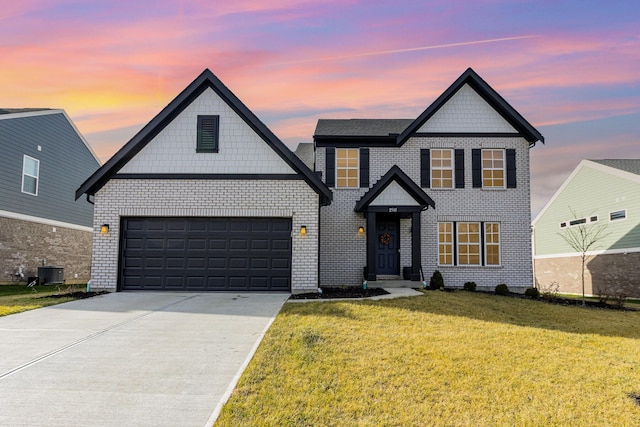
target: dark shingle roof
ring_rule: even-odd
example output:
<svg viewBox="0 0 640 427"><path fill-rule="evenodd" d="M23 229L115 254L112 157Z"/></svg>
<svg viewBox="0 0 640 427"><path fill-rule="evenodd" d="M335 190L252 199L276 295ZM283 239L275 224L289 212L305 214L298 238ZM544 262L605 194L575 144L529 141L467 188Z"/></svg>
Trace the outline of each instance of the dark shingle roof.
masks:
<svg viewBox="0 0 640 427"><path fill-rule="evenodd" d="M624 171L640 175L640 159L601 159L597 160L591 160L591 161L607 166L618 169Z"/></svg>
<svg viewBox="0 0 640 427"><path fill-rule="evenodd" d="M51 109L49 108L0 108L0 114L6 114L25 113L29 112L46 111Z"/></svg>
<svg viewBox="0 0 640 427"><path fill-rule="evenodd" d="M400 134L415 120L411 119L320 119L318 121L314 136L388 136L391 134Z"/></svg>

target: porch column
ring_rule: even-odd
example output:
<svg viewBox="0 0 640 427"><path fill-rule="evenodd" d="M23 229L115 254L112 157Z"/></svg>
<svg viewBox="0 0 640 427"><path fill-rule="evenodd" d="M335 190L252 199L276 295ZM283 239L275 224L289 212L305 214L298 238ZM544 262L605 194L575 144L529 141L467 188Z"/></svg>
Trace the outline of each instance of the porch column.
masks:
<svg viewBox="0 0 640 427"><path fill-rule="evenodd" d="M376 221L376 212L367 212L366 225L367 223L367 253L366 257L367 261L367 272L365 278L368 281L376 281L376 248L377 244Z"/></svg>
<svg viewBox="0 0 640 427"><path fill-rule="evenodd" d="M420 211L416 212L412 212L412 253L411 258L412 262L411 271L411 281L420 281L421 279L420 275L421 255L421 212Z"/></svg>

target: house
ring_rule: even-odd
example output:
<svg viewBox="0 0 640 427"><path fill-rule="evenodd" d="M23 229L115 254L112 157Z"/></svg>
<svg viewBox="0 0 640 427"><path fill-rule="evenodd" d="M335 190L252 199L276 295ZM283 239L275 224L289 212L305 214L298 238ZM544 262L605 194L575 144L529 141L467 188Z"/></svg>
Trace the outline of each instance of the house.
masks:
<svg viewBox="0 0 640 427"><path fill-rule="evenodd" d="M542 136L470 68L416 119L352 120L319 120L312 145L301 145L296 156L211 72L207 69L77 190L76 198L86 194L95 198L92 287L112 290L240 290L304 292L316 291L319 286L351 285L403 276L416 282L439 268L448 286L461 286L468 280L489 288L505 282L515 290L530 286L533 280L530 243L529 150Z"/></svg>
<svg viewBox="0 0 640 427"><path fill-rule="evenodd" d="M76 199L86 194L95 197L92 275L92 288L109 290L274 291L301 292L316 291L318 287L319 217L320 207L331 203L333 192L296 156L209 70L205 70L120 150L80 186L76 193Z"/></svg>
<svg viewBox="0 0 640 427"><path fill-rule="evenodd" d="M582 160L533 221L533 236L535 277L539 287L546 288L557 282L560 292L582 294L581 271L581 255L564 240L562 235L572 229L582 228L589 235L599 229L603 229L601 236L587 253L585 273L585 293L592 296L601 293L612 295L621 294L640 298L640 159L607 159L603 160Z"/></svg>
<svg viewBox="0 0 640 427"><path fill-rule="evenodd" d="M369 282L369 286L383 286L382 280L403 278L414 281L427 281L436 269L442 273L447 287L462 287L466 281L475 281L479 288L491 289L504 282L513 290L521 290L532 285L529 152L537 141L544 142L543 136L472 70L468 69L425 110L416 119L381 119L319 120L314 135L315 167L334 195L332 204L320 208L320 286Z"/></svg>
<svg viewBox="0 0 640 427"><path fill-rule="evenodd" d="M20 273L26 278L37 274L37 268L43 265L64 267L65 280L88 281L90 269L93 214L93 205L84 200L74 200L75 189L101 165L94 153L65 112L58 109L0 109L0 224L0 270L3 274L0 281L9 281Z"/></svg>

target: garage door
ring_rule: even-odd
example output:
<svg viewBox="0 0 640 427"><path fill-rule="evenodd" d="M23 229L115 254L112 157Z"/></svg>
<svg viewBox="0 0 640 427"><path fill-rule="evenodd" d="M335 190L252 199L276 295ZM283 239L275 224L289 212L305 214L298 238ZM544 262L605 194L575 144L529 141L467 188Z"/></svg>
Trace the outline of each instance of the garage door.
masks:
<svg viewBox="0 0 640 427"><path fill-rule="evenodd" d="M291 291L291 220L284 218L124 218L122 222L123 238L121 245L120 266L120 288L125 290L248 291Z"/></svg>

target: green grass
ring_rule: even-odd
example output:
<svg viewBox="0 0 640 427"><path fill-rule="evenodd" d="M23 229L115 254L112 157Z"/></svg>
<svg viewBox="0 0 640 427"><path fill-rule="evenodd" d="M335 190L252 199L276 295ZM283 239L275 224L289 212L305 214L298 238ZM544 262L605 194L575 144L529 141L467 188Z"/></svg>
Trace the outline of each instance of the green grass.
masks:
<svg viewBox="0 0 640 427"><path fill-rule="evenodd" d="M288 303L279 314L222 412L215 426L425 426L623 426L640 425L640 408L629 395L640 394L640 313L562 306L533 301L466 292L428 292L424 296L380 301Z"/></svg>
<svg viewBox="0 0 640 427"><path fill-rule="evenodd" d="M72 297L50 298L41 298L51 295L82 290L86 287L82 285L66 285L60 286L60 291L57 286L52 285L28 287L25 283L20 285L0 285L0 316L3 316L16 313L75 300L76 298Z"/></svg>

